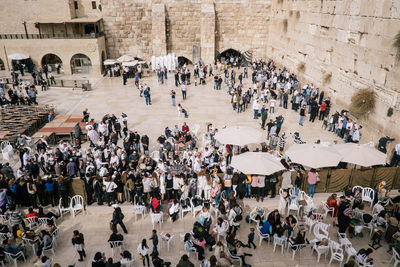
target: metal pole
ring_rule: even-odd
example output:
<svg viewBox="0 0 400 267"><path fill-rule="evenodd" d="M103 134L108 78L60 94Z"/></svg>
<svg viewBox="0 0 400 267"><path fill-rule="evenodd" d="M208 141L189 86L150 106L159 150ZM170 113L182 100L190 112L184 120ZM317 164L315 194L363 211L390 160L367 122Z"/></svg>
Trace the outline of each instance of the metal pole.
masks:
<svg viewBox="0 0 400 267"><path fill-rule="evenodd" d="M4 51L6 59L8 71L10 71L9 63L7 53L5 45L4 47Z"/></svg>
<svg viewBox="0 0 400 267"><path fill-rule="evenodd" d="M25 21L22 23L24 26L26 37L28 39L29 39L26 25L26 21Z"/></svg>

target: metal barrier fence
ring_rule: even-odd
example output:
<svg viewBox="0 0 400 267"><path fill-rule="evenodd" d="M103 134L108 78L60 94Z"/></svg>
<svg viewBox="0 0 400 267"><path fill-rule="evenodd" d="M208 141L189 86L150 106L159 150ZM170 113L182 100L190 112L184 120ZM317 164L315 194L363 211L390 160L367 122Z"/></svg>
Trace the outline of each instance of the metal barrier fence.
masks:
<svg viewBox="0 0 400 267"><path fill-rule="evenodd" d="M48 88L49 87L57 87L78 88L82 88L84 87L88 89L86 90L91 90L91 85L89 81L90 80L72 80L58 79L54 79L54 81L49 80L51 79L46 79ZM28 78L21 77L23 78L19 79L19 84L34 84L39 86L38 80L35 84L35 82L33 78ZM12 78L3 78L6 84L14 84Z"/></svg>
<svg viewBox="0 0 400 267"><path fill-rule="evenodd" d="M105 35L103 34L105 33L93 33L91 34L0 34L0 39L14 39L12 40L19 39L93 39L98 38Z"/></svg>

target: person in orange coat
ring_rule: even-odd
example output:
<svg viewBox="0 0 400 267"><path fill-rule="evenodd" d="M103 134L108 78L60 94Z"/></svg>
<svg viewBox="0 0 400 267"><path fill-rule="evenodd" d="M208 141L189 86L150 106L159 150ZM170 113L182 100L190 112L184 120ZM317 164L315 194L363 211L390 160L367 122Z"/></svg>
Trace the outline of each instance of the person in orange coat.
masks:
<svg viewBox="0 0 400 267"><path fill-rule="evenodd" d="M334 208L334 213L332 214L330 214L334 217L336 217L338 212L337 198L337 194L332 194L327 200L327 204L330 208Z"/></svg>

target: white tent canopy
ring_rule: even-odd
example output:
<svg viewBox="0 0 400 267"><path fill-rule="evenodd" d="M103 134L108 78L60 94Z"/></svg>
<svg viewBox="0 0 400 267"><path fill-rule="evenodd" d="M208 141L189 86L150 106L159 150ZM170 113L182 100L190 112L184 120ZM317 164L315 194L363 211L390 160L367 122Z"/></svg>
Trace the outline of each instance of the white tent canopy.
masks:
<svg viewBox="0 0 400 267"><path fill-rule="evenodd" d="M128 62L126 62L122 63L122 66L126 66L131 67L136 66L139 62L136 60Z"/></svg>
<svg viewBox="0 0 400 267"><path fill-rule="evenodd" d="M135 60L134 58L128 55L124 55L120 57L116 60L121 63L133 61Z"/></svg>
<svg viewBox="0 0 400 267"><path fill-rule="evenodd" d="M12 60L22 60L30 58L31 57L25 54L19 53L14 53L16 54L12 54L8 55L8 58Z"/></svg>
<svg viewBox="0 0 400 267"><path fill-rule="evenodd" d="M264 175L270 175L277 172L285 169L285 167L280 163L279 159L266 152L246 152L233 157L230 166L240 171L245 174Z"/></svg>
<svg viewBox="0 0 400 267"><path fill-rule="evenodd" d="M108 59L103 62L104 65L113 65L118 63L119 62L113 59Z"/></svg>
<svg viewBox="0 0 400 267"><path fill-rule="evenodd" d="M343 162L350 163L365 167L368 167L376 165L384 165L386 162L387 155L379 151L372 146L365 144L345 143L347 144L342 144L332 145L332 149L341 155L342 157L341 161Z"/></svg>
<svg viewBox="0 0 400 267"><path fill-rule="evenodd" d="M219 130L217 134L213 137L222 144L228 144L242 146L249 144L256 143L261 143L265 141L262 132L259 130L251 127L239 126L232 126Z"/></svg>
<svg viewBox="0 0 400 267"><path fill-rule="evenodd" d="M290 146L286 152L285 152L292 162L296 163L312 168L336 167L342 159L341 155L332 149L332 147L328 145L314 144L295 144Z"/></svg>

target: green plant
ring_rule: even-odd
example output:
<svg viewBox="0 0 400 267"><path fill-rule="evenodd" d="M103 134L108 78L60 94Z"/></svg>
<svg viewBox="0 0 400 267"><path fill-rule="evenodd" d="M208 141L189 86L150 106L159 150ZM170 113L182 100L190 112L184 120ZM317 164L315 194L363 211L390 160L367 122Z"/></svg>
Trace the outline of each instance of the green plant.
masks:
<svg viewBox="0 0 400 267"><path fill-rule="evenodd" d="M391 107L389 107L387 111L387 116L390 117L393 115L393 108Z"/></svg>
<svg viewBox="0 0 400 267"><path fill-rule="evenodd" d="M285 19L283 21L283 31L286 33L288 29L288 21L289 20Z"/></svg>
<svg viewBox="0 0 400 267"><path fill-rule="evenodd" d="M331 82L332 74L333 73L325 73L323 77L323 83L325 84L329 84Z"/></svg>
<svg viewBox="0 0 400 267"><path fill-rule="evenodd" d="M399 60L400 60L400 32L398 33L397 33L394 39L394 41L393 45L396 49L396 59Z"/></svg>
<svg viewBox="0 0 400 267"><path fill-rule="evenodd" d="M298 62L297 69L298 71L304 73L306 68L305 63L304 62L300 62L299 64Z"/></svg>
<svg viewBox="0 0 400 267"><path fill-rule="evenodd" d="M353 95L351 99L350 110L355 116L360 117L368 116L370 112L372 112L375 108L376 100L376 96L373 90L369 89L362 89L357 92Z"/></svg>

